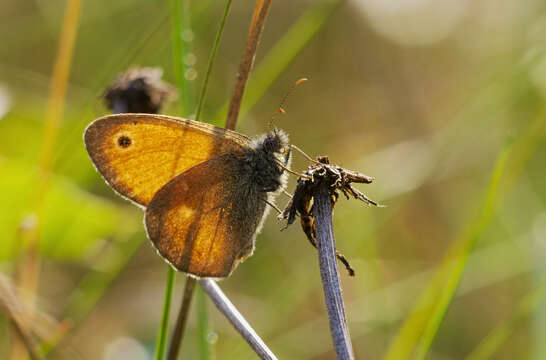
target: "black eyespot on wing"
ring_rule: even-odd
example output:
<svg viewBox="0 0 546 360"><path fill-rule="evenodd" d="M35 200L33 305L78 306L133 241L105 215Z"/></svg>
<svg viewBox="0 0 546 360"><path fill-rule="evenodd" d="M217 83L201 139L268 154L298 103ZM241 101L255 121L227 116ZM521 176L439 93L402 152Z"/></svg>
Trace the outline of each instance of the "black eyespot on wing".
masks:
<svg viewBox="0 0 546 360"><path fill-rule="evenodd" d="M118 145L123 148L126 148L130 146L132 142L131 143L131 139L127 136L123 135L118 138Z"/></svg>

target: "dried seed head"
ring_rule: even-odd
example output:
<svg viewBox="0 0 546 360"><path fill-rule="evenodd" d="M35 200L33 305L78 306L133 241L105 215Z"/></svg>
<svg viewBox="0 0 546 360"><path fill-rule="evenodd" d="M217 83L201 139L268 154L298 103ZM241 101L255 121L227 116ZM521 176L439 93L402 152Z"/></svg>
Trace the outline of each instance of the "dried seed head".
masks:
<svg viewBox="0 0 546 360"><path fill-rule="evenodd" d="M161 80L163 72L161 68L134 68L118 75L116 79L103 93L103 97L107 107L114 113L158 113L166 102L173 100L176 96L176 90L170 85Z"/></svg>

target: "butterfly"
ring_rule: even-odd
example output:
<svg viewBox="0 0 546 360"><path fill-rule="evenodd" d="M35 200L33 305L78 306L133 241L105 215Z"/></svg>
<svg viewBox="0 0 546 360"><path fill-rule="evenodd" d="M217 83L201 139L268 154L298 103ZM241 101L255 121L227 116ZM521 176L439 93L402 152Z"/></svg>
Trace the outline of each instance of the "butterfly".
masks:
<svg viewBox="0 0 546 360"><path fill-rule="evenodd" d="M254 140L237 132L196 121L167 116L148 114L116 114L102 117L92 122L85 130L84 140L87 151L97 170L114 190L123 197L132 201L145 210L144 221L147 235L161 256L176 269L198 277L222 278L229 276L238 264L253 253L256 235L260 230L269 210L267 204L271 204L286 180L285 170L290 162L290 148L287 135L281 130L275 128Z"/></svg>

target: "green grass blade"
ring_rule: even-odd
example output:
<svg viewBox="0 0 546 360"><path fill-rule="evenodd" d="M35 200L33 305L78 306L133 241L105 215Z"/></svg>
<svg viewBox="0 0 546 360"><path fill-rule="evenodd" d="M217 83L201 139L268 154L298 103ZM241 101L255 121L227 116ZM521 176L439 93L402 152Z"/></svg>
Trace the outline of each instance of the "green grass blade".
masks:
<svg viewBox="0 0 546 360"><path fill-rule="evenodd" d="M490 182L488 194L485 202L483 215L475 222L470 227L452 246L438 270L421 296L410 315L405 322L384 358L389 360L409 358L418 342L420 337L425 335L425 331L431 331L427 326L427 322L431 317L435 310L447 305L449 302L448 291L441 293L444 287L454 292L458 283L458 277L449 275L463 270L472 243L478 235L491 214L493 200L498 188L499 180L506 164L508 148L504 148L499 156ZM440 297L440 301L436 300Z"/></svg>
<svg viewBox="0 0 546 360"><path fill-rule="evenodd" d="M184 46L183 33L185 30L189 30L189 1L182 2L181 0L170 0L172 32L172 43L173 63L176 80L176 84L178 88L181 105L181 113L184 117L188 112L189 106L191 100L190 93L190 87L184 76L185 68L183 58L184 51L188 51L188 48ZM170 311L170 307L176 273L173 268L169 266L168 270L165 293L161 324L157 337L155 356L155 360L162 360L164 357L166 345Z"/></svg>
<svg viewBox="0 0 546 360"><path fill-rule="evenodd" d="M199 121L202 109L206 95L206 91L208 86L208 83L217 52L223 32L226 20L230 10L231 6L232 0L227 0L225 9L214 41L203 84L200 95L195 117L195 121Z"/></svg>
<svg viewBox="0 0 546 360"><path fill-rule="evenodd" d="M211 358L211 353L210 344L208 340L209 334L209 324L207 306L207 300L204 291L199 287L197 287L197 301L198 331L199 333L198 340L199 358L202 360L207 360Z"/></svg>
<svg viewBox="0 0 546 360"><path fill-rule="evenodd" d="M155 355L154 360L162 360L164 357L167 339L168 326L169 320L170 310L170 306L174 284L175 272L173 268L169 265L168 270L163 309L161 324L158 334L156 344Z"/></svg>
<svg viewBox="0 0 546 360"><path fill-rule="evenodd" d="M477 240L483 232L493 215L499 189L500 182L504 172L506 164L510 151L510 147L508 146L502 150L497 159L496 163L488 188L487 194L480 217L471 227L469 232L457 242L461 244L458 251L444 261L441 272L443 275L442 288L439 292L439 298L436 300L420 341L417 345L415 359L424 359L452 300L467 262L469 256Z"/></svg>
<svg viewBox="0 0 546 360"><path fill-rule="evenodd" d="M174 71L175 83L179 92L179 100L184 96L184 91L185 86L184 81L184 70L182 54L183 41L182 38L182 21L181 0L170 0L169 2L171 14L171 26L173 66ZM180 112L182 114L184 101L180 101Z"/></svg>
<svg viewBox="0 0 546 360"><path fill-rule="evenodd" d="M213 45L201 91L199 96L198 105L196 111L195 120L199 122L206 94L210 77L224 29L225 25L231 6L232 0L227 0L223 15L221 19L220 23ZM200 359L207 360L210 358L210 349L208 339L208 324L207 301L201 288L197 288L198 330L198 346Z"/></svg>
<svg viewBox="0 0 546 360"><path fill-rule="evenodd" d="M184 60L184 54L188 54L191 52L190 45L190 40L185 41L184 36L188 36L191 31L190 20L190 2L181 0L170 0L171 18L172 49L174 73L176 85L179 93L180 111L180 115L187 117L190 113L190 109L192 109L192 96L193 92L189 81L186 80L185 74L187 69Z"/></svg>
<svg viewBox="0 0 546 360"><path fill-rule="evenodd" d="M406 359L412 354L420 338L425 336L432 329L432 325L427 325L432 318L432 314L438 312L440 308L444 309L450 302L449 294L453 295L458 283L459 275L463 269L470 251L471 245L481 232L492 211L492 203L498 187L499 180L505 167L508 151L505 147L499 156L490 182L488 194L485 202L483 214L452 246L438 270L421 296L410 315L406 320L384 358L385 360ZM416 354L417 359L424 355L423 349ZM430 332L427 337L430 339ZM435 322L435 327L439 324Z"/></svg>
<svg viewBox="0 0 546 360"><path fill-rule="evenodd" d="M477 347L471 352L467 358L467 360L483 360L492 358L492 357L498 349L516 330L523 320L529 317L533 312L546 298L546 279L543 279L534 290L523 297L523 298L518 305L516 311L487 335Z"/></svg>
<svg viewBox="0 0 546 360"><path fill-rule="evenodd" d="M446 284L428 322L417 348L416 359L424 359L452 300L467 262L468 255L472 250L476 242L491 220L498 204L521 173L530 157L542 142L546 134L546 112L542 109L522 133L515 143L502 151L498 159L488 190L482 213L479 220L473 227L468 237L463 242L463 248L448 275ZM506 165L508 170L503 171Z"/></svg>
<svg viewBox="0 0 546 360"><path fill-rule="evenodd" d="M302 14L298 19L274 46L256 68L253 75L249 80L239 115L239 122L244 118L249 111L278 77L282 73L313 37L322 28L341 2L341 0L320 2L313 6ZM226 117L229 102L226 102L214 119L215 124L222 123Z"/></svg>
<svg viewBox="0 0 546 360"><path fill-rule="evenodd" d="M189 1L183 2L185 17L182 16L180 2L176 0L171 0L172 19L173 49L173 62L175 69L175 76L177 80L177 84L182 100L182 114L187 117L192 104L191 89L189 85L189 80L186 81L184 76L185 68L183 60L183 53L190 53L189 46L185 46L182 38L184 29L188 30L190 21L189 16ZM206 94L209 79L223 32L226 20L231 6L232 0L228 0L214 41L198 103L196 111L195 120L199 121ZM206 300L202 294L198 298L198 325L200 330L199 337L199 345L200 355L202 359L209 359L209 351L207 338L208 328L208 318L206 310ZM158 342L160 348L163 344L163 353L166 334L164 328L168 327L168 311L167 307L170 307L170 299L173 284L170 284L168 279L165 301L162 325ZM169 273L169 280L174 274L172 268Z"/></svg>
<svg viewBox="0 0 546 360"><path fill-rule="evenodd" d="M476 241L490 221L499 203L521 173L530 157L536 150L546 135L546 108L542 108L513 144L506 147L499 155L482 209L479 215L453 244L434 277L430 282L401 328L385 356L385 360L406 359L416 350L415 359L423 359L426 355L451 302L467 262L468 255L471 251Z"/></svg>

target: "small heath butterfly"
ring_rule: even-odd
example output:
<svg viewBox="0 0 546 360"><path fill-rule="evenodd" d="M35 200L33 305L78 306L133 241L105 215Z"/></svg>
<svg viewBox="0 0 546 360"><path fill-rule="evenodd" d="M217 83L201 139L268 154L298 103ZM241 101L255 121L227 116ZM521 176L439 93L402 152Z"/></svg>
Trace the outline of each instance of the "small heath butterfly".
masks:
<svg viewBox="0 0 546 360"><path fill-rule="evenodd" d="M280 130L274 129L254 140L239 133L200 122L167 116L148 114L116 114L97 119L86 128L84 138L86 149L97 170L117 193L145 209L144 221L148 236L160 255L176 269L200 277L226 278L241 261L252 254L256 235L259 231L269 210L266 204L271 203L285 181L284 168L289 165L290 153L287 135Z"/></svg>

